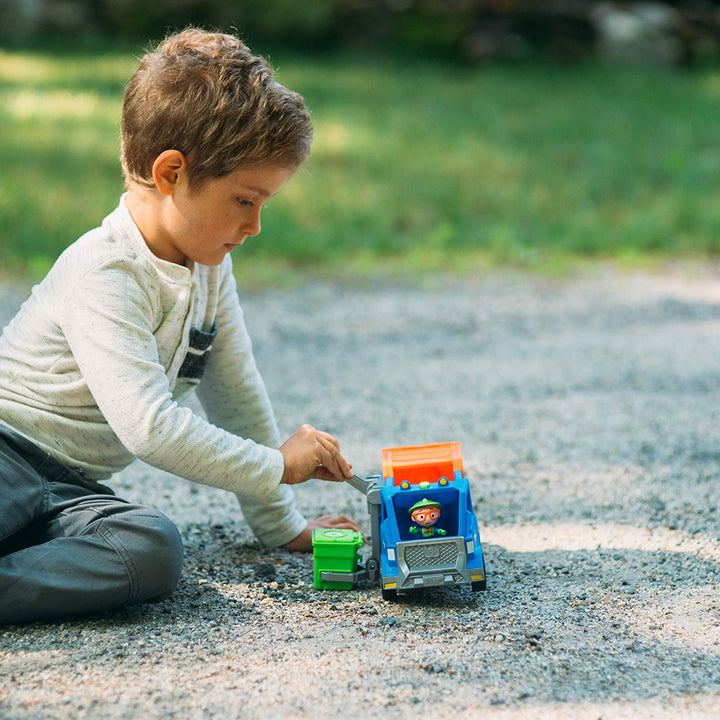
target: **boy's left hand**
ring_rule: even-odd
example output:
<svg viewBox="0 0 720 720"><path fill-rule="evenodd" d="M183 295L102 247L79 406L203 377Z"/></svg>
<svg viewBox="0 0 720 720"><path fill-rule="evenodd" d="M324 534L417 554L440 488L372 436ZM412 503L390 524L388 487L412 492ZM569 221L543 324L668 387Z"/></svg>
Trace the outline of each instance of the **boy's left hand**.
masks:
<svg viewBox="0 0 720 720"><path fill-rule="evenodd" d="M308 520L305 530L292 541L284 545L285 550L308 552L312 551L312 531L317 528L330 528L347 529L356 531L360 530L359 526L351 519L344 515L333 516L329 515L325 515L320 517Z"/></svg>

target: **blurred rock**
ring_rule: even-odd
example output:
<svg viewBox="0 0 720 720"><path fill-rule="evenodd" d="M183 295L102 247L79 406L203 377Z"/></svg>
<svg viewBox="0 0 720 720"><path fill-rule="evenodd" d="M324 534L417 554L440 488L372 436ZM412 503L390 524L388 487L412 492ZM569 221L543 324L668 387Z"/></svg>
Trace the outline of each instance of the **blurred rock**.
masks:
<svg viewBox="0 0 720 720"><path fill-rule="evenodd" d="M38 30L42 22L44 0L1 0L0 5L0 40L21 42L33 36Z"/></svg>
<svg viewBox="0 0 720 720"><path fill-rule="evenodd" d="M683 44L680 38L681 16L676 9L664 3L652 2L623 3L618 2L603 2L596 5L590 14L597 32L599 55L617 61L642 63L663 66L675 66L681 63L684 56Z"/></svg>
<svg viewBox="0 0 720 720"><path fill-rule="evenodd" d="M76 33L86 28L90 20L88 8L86 3L79 0L45 0L44 25L49 28L55 31Z"/></svg>
<svg viewBox="0 0 720 720"><path fill-rule="evenodd" d="M498 25L494 23L487 23L475 29L463 42L463 53L466 58L472 61L501 60L517 60L528 56L531 51L529 43L516 31L505 23Z"/></svg>

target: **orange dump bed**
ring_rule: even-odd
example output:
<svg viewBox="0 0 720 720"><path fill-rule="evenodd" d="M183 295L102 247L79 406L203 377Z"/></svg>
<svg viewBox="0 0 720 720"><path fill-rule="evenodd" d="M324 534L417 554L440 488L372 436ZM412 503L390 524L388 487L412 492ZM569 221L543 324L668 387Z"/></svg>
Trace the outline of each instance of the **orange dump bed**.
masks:
<svg viewBox="0 0 720 720"><path fill-rule="evenodd" d="M413 485L425 482L436 483L441 476L453 480L455 470L463 471L460 442L455 442L418 446L408 446L382 449L382 472L384 478L393 477L396 486L406 481Z"/></svg>

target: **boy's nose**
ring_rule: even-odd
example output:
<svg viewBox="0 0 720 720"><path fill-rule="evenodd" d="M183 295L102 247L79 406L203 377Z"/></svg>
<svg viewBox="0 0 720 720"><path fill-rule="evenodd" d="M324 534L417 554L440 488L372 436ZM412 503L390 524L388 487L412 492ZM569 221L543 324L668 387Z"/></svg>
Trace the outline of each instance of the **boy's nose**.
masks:
<svg viewBox="0 0 720 720"><path fill-rule="evenodd" d="M258 212L249 217L242 227L242 231L248 236L255 236L259 234L261 230L260 212Z"/></svg>

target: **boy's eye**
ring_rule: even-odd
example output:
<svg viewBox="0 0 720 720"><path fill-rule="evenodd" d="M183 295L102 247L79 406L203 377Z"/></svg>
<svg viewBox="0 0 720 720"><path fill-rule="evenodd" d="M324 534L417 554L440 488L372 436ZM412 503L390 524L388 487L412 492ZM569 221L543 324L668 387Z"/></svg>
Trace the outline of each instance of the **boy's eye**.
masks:
<svg viewBox="0 0 720 720"><path fill-rule="evenodd" d="M238 202L242 207L250 207L254 204L251 201L240 198L239 197Z"/></svg>

